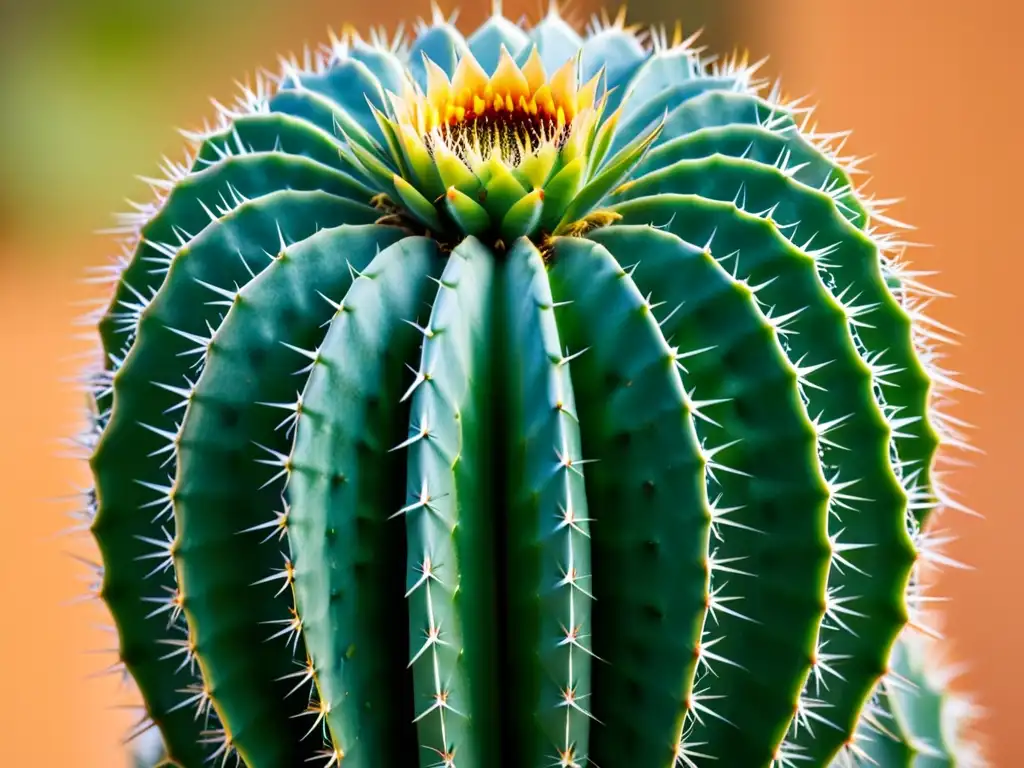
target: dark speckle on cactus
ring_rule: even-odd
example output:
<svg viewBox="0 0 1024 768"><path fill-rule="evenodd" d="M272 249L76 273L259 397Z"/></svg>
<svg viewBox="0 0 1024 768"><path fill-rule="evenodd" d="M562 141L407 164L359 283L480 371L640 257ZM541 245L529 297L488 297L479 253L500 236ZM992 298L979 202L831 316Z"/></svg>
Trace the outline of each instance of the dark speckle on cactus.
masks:
<svg viewBox="0 0 1024 768"><path fill-rule="evenodd" d="M377 768L611 768L983 765L963 730L970 710L931 669L922 563L949 564L935 520L955 503L943 486L939 446L966 447L944 405L957 382L936 365L947 330L923 314L931 293L903 258L898 225L850 182L857 165L810 125L809 111L763 83L744 57L704 60L692 40L602 16L578 30L553 9L532 27L495 14L467 37L437 10L406 39L351 32L259 79L207 129L190 135L190 159L153 183L157 200L124 219L125 256L107 270L114 296L98 316L103 362L90 374L91 526L103 560L98 590L117 627L121 660L145 703L146 765Z"/></svg>

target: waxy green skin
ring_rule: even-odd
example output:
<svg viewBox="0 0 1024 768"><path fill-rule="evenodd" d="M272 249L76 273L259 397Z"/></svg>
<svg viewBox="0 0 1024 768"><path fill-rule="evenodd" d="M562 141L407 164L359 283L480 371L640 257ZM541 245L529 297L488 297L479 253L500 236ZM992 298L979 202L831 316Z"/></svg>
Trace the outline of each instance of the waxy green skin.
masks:
<svg viewBox="0 0 1024 768"><path fill-rule="evenodd" d="M929 673L929 649L918 635L895 645L890 662L898 680L887 683L878 701L876 721L880 726L880 732L865 740L867 758L879 765L906 766L910 768L947 768L962 764L970 759L978 763L978 757L973 755L974 745L963 741L964 733L958 731L957 725L966 717L976 716L971 705L951 696L943 688L948 682Z"/></svg>
<svg viewBox="0 0 1024 768"><path fill-rule="evenodd" d="M310 762L358 767L459 766L646 768L851 764L854 742L882 766L966 765L936 722L942 691L877 689L890 667L911 669L902 640L919 531L936 505L932 466L939 439L929 402L933 385L914 344L911 317L893 291L901 285L870 233L871 217L834 158L798 130L798 114L755 93L744 69L707 73L685 49L647 47L615 24L583 38L553 12L529 30L497 15L467 38L438 17L402 52L353 41L316 74L287 69L275 94L198 139L196 158L144 225L99 328L106 360L95 391L95 534L105 567L101 593L118 628L121 657L165 743L165 764L189 768L236 757L251 768L286 768ZM603 69L606 109L583 161L554 167L541 194L501 168L481 181L489 196L461 189L437 198L430 176L395 149L385 93L399 90L406 68L423 84L425 54L449 74L468 51L492 72L502 45L521 63L535 46L549 72L578 52L583 80ZM882 734L872 725L881 709L899 725Z"/></svg>

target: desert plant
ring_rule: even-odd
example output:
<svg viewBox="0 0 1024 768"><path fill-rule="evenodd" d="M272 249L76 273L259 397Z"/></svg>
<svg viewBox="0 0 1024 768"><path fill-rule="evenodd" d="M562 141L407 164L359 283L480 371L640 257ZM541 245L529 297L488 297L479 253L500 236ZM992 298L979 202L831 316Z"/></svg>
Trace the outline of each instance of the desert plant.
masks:
<svg viewBox="0 0 1024 768"><path fill-rule="evenodd" d="M158 727L169 765L235 761L257 768L321 765L659 768L671 766L950 765L978 762L935 714L950 695L922 681L916 648L897 638L923 630L920 563L943 562L931 517L953 503L940 485L936 449L961 440L938 408L955 381L937 368L934 347L946 331L921 311L932 294L902 259L898 225L851 184L856 167L808 123L810 112L766 86L743 57L709 61L677 30L640 33L620 16L596 18L583 35L553 10L529 28L496 14L466 39L437 11L410 40L349 32L249 86L212 127L191 135L193 154L152 183L158 199L126 217L124 257L102 275L116 286L99 322L104 363L91 377L89 522L102 555L101 595L117 624L121 662L138 686L147 714L139 729Z"/></svg>

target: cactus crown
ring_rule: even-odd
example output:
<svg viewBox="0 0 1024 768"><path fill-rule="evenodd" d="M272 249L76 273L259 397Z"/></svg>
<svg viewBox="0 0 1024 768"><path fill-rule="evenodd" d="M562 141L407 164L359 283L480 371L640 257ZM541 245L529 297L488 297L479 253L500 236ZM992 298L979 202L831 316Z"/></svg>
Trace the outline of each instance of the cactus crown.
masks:
<svg viewBox="0 0 1024 768"><path fill-rule="evenodd" d="M394 184L411 197L410 183L427 197L442 201L456 235L485 234L484 220L508 238L534 235L543 222L549 226L561 218L572 199L573 187L555 181L579 174L602 112L594 102L601 74L595 75L581 88L577 88L578 57L569 58L549 81L536 46L521 69L502 44L497 69L489 77L470 50L461 57L450 82L445 72L428 58L423 61L427 72L427 94L418 94L412 84L405 99L394 99L392 130L398 134L400 151L391 158L394 165L408 169L406 178L395 178ZM498 204L488 203L488 197L507 198ZM545 188L558 190L545 200ZM439 223L429 214L425 223ZM428 210L423 199L419 209Z"/></svg>
<svg viewBox="0 0 1024 768"><path fill-rule="evenodd" d="M892 221L850 183L856 167L809 125L810 112L768 90L743 58L707 63L687 39L601 17L582 35L553 9L534 27L514 24L498 12L466 38L437 10L410 41L348 33L245 92L214 126L192 135L193 155L153 183L158 199L124 220L125 256L104 273L115 293L98 315L104 360L88 377L92 422L84 439L95 480L85 513L102 555L97 589L117 624L120 658L146 705L138 730L159 729L164 765L243 764L252 768L409 766L609 768L974 765L982 760L958 738L964 706L923 674L921 562L941 562L935 511L957 505L939 485L938 446L963 444L940 405L955 381L935 365L944 330L921 312L931 294L902 259Z"/></svg>
<svg viewBox="0 0 1024 768"><path fill-rule="evenodd" d="M424 85L411 78L402 83L402 95L385 90L382 109L371 106L376 125L387 140L381 145L354 129L343 134L352 152L351 159L366 178L386 191L383 198L399 203L396 210L431 231L432 236L457 242L466 236L475 236L502 245L523 236L538 240L562 234L596 208L608 193L609 182L621 181L662 130L659 124L644 126L649 130L622 148L606 165L604 156L623 109L604 115L609 95L603 67L580 83L582 47L572 51L549 78L539 44L521 46L522 66L508 50L517 40L510 34L488 42L499 50L492 72L485 70L470 47L459 53L451 75L421 51ZM549 23L565 24L558 15L549 17ZM496 23L491 32L501 32Z"/></svg>

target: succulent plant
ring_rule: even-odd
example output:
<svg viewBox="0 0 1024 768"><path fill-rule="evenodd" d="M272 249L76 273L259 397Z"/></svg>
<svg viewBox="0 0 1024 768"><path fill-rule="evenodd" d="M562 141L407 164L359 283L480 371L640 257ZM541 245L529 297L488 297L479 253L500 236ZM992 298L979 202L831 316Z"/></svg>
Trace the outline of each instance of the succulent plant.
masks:
<svg viewBox="0 0 1024 768"><path fill-rule="evenodd" d="M184 768L233 761L253 768L458 766L660 768L671 766L972 765L981 758L950 735L963 727L954 695L925 681L914 635L925 630L922 563L946 563L932 518L940 508L959 506L940 484L939 445L962 446L956 422L939 410L955 380L938 368L935 347L948 332L922 312L933 295L904 259L898 225L851 183L857 165L810 125L810 112L766 85L743 56L708 61L678 29L639 31L618 14L579 31L553 8L533 27L496 13L466 38L438 11L409 38L347 32L258 80L191 140L191 154L152 183L157 198L124 219L124 256L99 276L116 287L99 320L103 363L91 376L89 523L101 554L99 591L118 629L120 661L137 686L147 713L138 730L159 729L166 763Z"/></svg>

